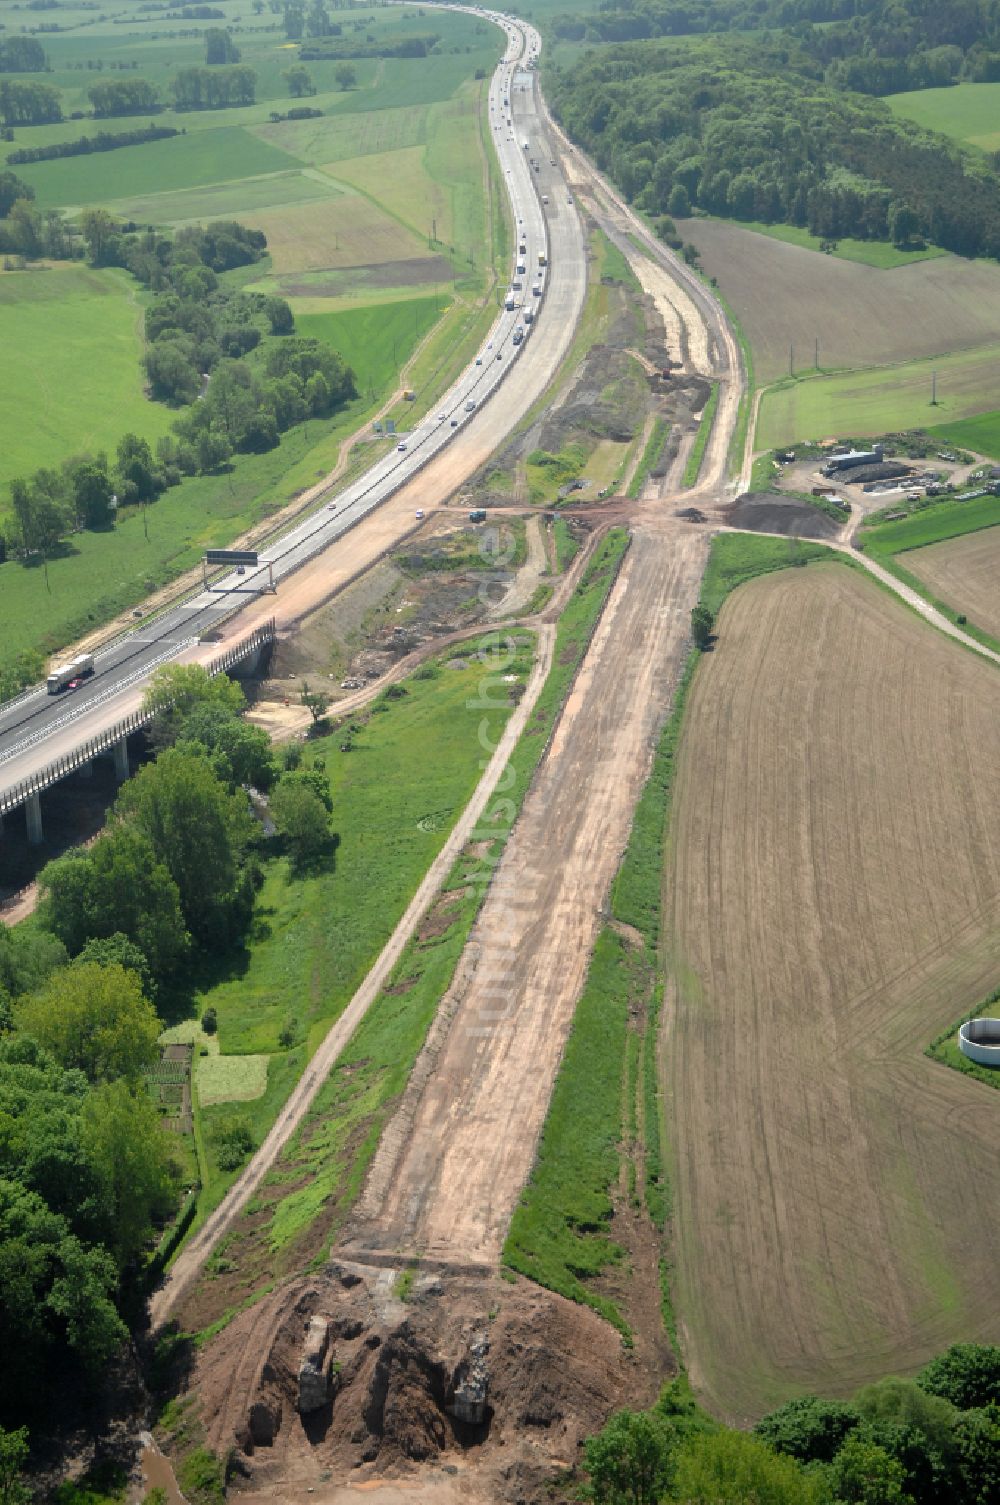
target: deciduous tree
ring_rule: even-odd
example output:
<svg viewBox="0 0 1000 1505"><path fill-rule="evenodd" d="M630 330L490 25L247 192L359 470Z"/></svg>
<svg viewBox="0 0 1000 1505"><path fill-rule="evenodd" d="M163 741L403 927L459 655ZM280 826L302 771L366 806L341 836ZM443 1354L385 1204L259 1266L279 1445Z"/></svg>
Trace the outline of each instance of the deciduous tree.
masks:
<svg viewBox="0 0 1000 1505"><path fill-rule="evenodd" d="M92 1083L122 1079L137 1080L158 1056L157 1040L162 1026L151 1004L143 995L138 975L116 964L106 966L89 962L55 972L40 991L23 999L14 1007L17 1026L35 1038L63 1067L81 1070Z"/></svg>

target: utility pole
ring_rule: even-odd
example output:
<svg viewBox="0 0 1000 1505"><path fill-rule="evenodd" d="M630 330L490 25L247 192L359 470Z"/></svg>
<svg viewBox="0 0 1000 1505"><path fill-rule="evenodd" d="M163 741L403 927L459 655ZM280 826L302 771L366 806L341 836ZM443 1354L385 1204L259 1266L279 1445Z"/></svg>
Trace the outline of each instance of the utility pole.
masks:
<svg viewBox="0 0 1000 1505"><path fill-rule="evenodd" d="M789 352L789 375L794 377L794 345L790 343Z"/></svg>
<svg viewBox="0 0 1000 1505"><path fill-rule="evenodd" d="M931 405L937 405L936 390L936 370L932 370L932 386Z"/></svg>
<svg viewBox="0 0 1000 1505"><path fill-rule="evenodd" d="M818 353L819 345L818 337L816 337L814 344L814 365L817 370L819 369Z"/></svg>

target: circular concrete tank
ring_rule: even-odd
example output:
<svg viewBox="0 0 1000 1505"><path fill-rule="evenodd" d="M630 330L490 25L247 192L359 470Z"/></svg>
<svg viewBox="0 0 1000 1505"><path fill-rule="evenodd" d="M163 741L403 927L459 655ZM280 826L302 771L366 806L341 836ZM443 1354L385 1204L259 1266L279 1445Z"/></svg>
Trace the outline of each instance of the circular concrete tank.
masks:
<svg viewBox="0 0 1000 1505"><path fill-rule="evenodd" d="M976 1018L964 1023L959 1029L959 1047L962 1053L977 1063L992 1067L1000 1067L1000 1018Z"/></svg>

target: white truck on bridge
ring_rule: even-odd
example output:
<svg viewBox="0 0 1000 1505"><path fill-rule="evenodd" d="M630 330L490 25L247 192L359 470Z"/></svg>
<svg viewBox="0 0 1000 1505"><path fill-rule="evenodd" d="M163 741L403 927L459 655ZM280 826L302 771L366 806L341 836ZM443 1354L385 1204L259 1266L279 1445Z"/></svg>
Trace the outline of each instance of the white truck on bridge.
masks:
<svg viewBox="0 0 1000 1505"><path fill-rule="evenodd" d="M69 685L72 681L88 677L94 673L94 664L93 655L84 653L65 664L54 667L49 674L46 682L48 695L57 694Z"/></svg>

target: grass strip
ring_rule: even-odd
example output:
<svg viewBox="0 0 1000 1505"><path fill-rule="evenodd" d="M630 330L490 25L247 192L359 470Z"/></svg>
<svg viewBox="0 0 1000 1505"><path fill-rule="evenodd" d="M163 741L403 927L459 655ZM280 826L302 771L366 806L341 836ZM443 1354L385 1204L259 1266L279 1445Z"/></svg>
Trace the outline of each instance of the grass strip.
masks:
<svg viewBox="0 0 1000 1505"><path fill-rule="evenodd" d="M322 1245L325 1252L357 1197L384 1128L398 1102L438 1006L448 987L505 845L608 596L629 540L624 529L612 529L600 545L560 619L552 665L531 717L514 750L503 781L505 792L482 817L481 828L489 833L491 851L481 856L460 855L446 881L448 926L441 934L419 933L412 938L383 991L373 1003L265 1185L265 1193L248 1207L248 1213L268 1205L267 1189L292 1187L275 1202L262 1231L270 1260L292 1269L318 1218L324 1218Z"/></svg>
<svg viewBox="0 0 1000 1505"><path fill-rule="evenodd" d="M861 529L860 538L864 552L882 560L885 555L894 555L1000 524L1000 497L988 495L963 503L954 499L921 510L898 522L885 522Z"/></svg>
<svg viewBox="0 0 1000 1505"><path fill-rule="evenodd" d="M713 383L711 392L702 413L694 443L687 459L682 480L682 487L689 488L694 486L700 473L708 441L713 427L718 404L719 384Z"/></svg>
<svg viewBox="0 0 1000 1505"><path fill-rule="evenodd" d="M557 518L552 525L552 532L555 548L557 573L564 574L579 550L579 543L573 535L566 520L562 518Z"/></svg>
<svg viewBox="0 0 1000 1505"><path fill-rule="evenodd" d="M660 453L671 426L668 420L662 417L656 417L645 447L627 490L628 497L633 500L638 498L652 467Z"/></svg>
<svg viewBox="0 0 1000 1505"><path fill-rule="evenodd" d="M1000 1069L983 1065L964 1055L958 1047L957 1037L960 1026L972 1018L991 1017L991 1012L1000 1001L1000 988L997 988L985 999L932 1041L925 1053L929 1058L960 1072L973 1077L991 1087L1000 1090Z"/></svg>

